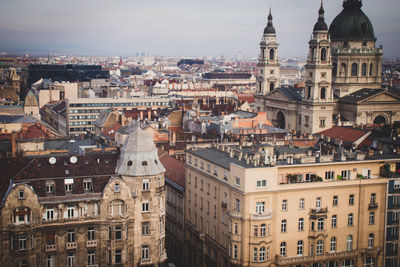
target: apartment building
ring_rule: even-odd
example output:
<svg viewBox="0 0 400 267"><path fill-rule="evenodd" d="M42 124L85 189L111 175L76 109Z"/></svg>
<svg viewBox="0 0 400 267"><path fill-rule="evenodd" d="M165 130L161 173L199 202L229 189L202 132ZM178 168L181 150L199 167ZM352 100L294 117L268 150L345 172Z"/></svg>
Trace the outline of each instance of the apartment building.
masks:
<svg viewBox="0 0 400 267"><path fill-rule="evenodd" d="M123 98L69 98L67 101L67 114L68 136L78 136L90 132L94 132L94 123L99 116L100 112L107 109L128 110L135 108L146 111L149 107L155 112L160 109L162 109L170 106L170 99L166 98L131 98L127 99Z"/></svg>
<svg viewBox="0 0 400 267"><path fill-rule="evenodd" d="M165 201L164 168L160 162L152 138L138 127L129 137L120 155L114 153L90 154L73 156L65 155L47 157L1 159L0 163L2 168L0 190L3 201L1 205L0 252L1 266L53 267L58 266L78 267L121 266L162 266L167 258L165 247Z"/></svg>
<svg viewBox="0 0 400 267"><path fill-rule="evenodd" d="M185 195L186 193L185 224L186 259L188 266L327 266L382 266L383 262L385 206L387 179L381 176L381 167L385 165L395 170L400 158L396 155L383 155L364 154L360 152L345 151L323 143L319 151L312 148L281 147L264 144L255 145L243 143L239 145L218 144L211 148L195 148L187 151Z"/></svg>

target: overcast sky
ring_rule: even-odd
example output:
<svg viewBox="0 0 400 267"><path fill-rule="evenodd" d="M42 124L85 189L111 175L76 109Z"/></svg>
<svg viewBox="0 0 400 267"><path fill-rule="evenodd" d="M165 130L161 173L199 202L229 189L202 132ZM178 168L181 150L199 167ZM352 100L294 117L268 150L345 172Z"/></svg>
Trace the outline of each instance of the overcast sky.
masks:
<svg viewBox="0 0 400 267"><path fill-rule="evenodd" d="M71 54L133 55L142 51L152 55L181 56L216 56L220 55L231 56L240 51L247 57L254 57L258 54L259 44L265 25L269 5L271 4L280 47L280 57L306 56L309 37L317 18L320 0L165 0L16 0L0 0L0 50L11 49L32 52L63 52ZM378 46L383 44L385 57L400 56L400 0L363 0L363 9L373 24ZM342 8L342 0L324 0L326 22L329 24Z"/></svg>

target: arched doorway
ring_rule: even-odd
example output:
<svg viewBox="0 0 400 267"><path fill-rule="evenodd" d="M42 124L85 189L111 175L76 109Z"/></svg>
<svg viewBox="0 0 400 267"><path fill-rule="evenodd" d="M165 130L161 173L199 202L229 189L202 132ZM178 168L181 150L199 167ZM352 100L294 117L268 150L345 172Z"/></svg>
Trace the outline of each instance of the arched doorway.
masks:
<svg viewBox="0 0 400 267"><path fill-rule="evenodd" d="M374 118L376 119L373 120L373 124L377 124L381 125L382 124L386 124L387 122L385 117L381 115L378 116Z"/></svg>
<svg viewBox="0 0 400 267"><path fill-rule="evenodd" d="M274 126L278 128L284 129L286 124L285 121L285 116L282 111L278 111L277 116L276 114L276 118L274 122Z"/></svg>

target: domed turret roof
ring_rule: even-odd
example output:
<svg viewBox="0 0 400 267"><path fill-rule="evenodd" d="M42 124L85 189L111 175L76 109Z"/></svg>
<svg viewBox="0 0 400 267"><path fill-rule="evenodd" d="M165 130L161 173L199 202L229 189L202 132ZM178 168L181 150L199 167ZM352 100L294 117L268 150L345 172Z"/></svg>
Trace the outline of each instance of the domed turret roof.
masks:
<svg viewBox="0 0 400 267"><path fill-rule="evenodd" d="M276 34L276 32L272 22L273 17L272 16L271 11L271 7L269 10L268 21L267 25L264 30L264 34Z"/></svg>
<svg viewBox="0 0 400 267"><path fill-rule="evenodd" d="M319 11L319 15L317 23L314 26L314 31L326 31L328 28L326 22L325 24L324 15L325 12L323 8L323 4L321 1L321 5Z"/></svg>
<svg viewBox="0 0 400 267"><path fill-rule="evenodd" d="M121 154L117 164L116 173L123 175L132 176L137 176L156 175L165 172L165 169L159 160L158 155L158 151L154 144L152 137L142 130L138 122L131 132L128 136L121 151Z"/></svg>
<svg viewBox="0 0 400 267"><path fill-rule="evenodd" d="M361 9L362 5L361 0L344 0L343 5L343 9L341 13L334 19L329 28L329 33L332 40L375 40L375 38L372 24L369 19L364 13Z"/></svg>

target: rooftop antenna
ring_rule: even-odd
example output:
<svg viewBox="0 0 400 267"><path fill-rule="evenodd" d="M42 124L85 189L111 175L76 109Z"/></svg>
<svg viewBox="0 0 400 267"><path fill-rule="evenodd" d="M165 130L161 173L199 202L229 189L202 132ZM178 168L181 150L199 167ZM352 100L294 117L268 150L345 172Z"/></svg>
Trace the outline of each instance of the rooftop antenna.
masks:
<svg viewBox="0 0 400 267"><path fill-rule="evenodd" d="M47 64L49 64L50 59L49 54L49 49L48 52Z"/></svg>

